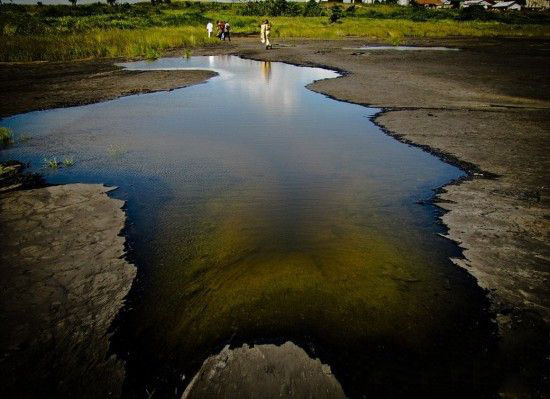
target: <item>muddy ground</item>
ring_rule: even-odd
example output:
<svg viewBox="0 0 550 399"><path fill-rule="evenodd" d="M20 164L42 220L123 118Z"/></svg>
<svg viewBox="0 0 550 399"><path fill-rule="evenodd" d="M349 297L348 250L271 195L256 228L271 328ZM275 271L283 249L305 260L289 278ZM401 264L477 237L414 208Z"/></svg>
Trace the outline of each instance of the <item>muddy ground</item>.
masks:
<svg viewBox="0 0 550 399"><path fill-rule="evenodd" d="M0 117L36 110L93 103L133 94L180 88L203 82L216 74L208 71L127 71L113 65L113 61L80 61L65 63L46 63L42 62L24 63L0 63L0 84L1 92Z"/></svg>
<svg viewBox="0 0 550 399"><path fill-rule="evenodd" d="M254 59L288 62L301 65L323 66L342 71L342 78L316 82L309 88L342 100L382 108L375 121L398 139L420 146L469 171L469 178L444 188L434 200L447 212L441 218L449 230L447 236L464 248L464 258L454 262L476 276L481 287L488 289L502 334L503 363L547 357L550 314L550 219L548 191L550 184L550 77L548 73L550 40L504 39L499 40L475 39L424 40L410 43L416 45L457 47L461 51L368 51L354 49L368 42L354 39L335 41L274 40L274 50L265 51L255 38L235 38L232 43L194 51L196 55L235 54ZM182 87L209 77L208 73L199 71L145 72L124 72L107 61L64 63L0 64L0 115L5 116L30 110L98 101L133 93ZM542 375L518 365L501 390L512 396L528 386L546 386ZM181 56L183 51L175 51L170 55ZM547 370L547 363L540 367Z"/></svg>
<svg viewBox="0 0 550 399"><path fill-rule="evenodd" d="M229 344L218 354L207 358L182 395L180 399L221 398L253 398L272 399L284 397L327 399L342 399L346 397L340 384L332 373L330 366L321 363L320 359L311 359L304 350L293 343L289 341L281 345L263 344L250 347L245 344L241 347L229 349Z"/></svg>
<svg viewBox="0 0 550 399"><path fill-rule="evenodd" d="M110 326L122 306L136 273L135 267L123 259L125 238L119 235L125 223L125 214L122 209L123 201L108 197L106 193L112 189L98 184L71 184L14 191L0 195L0 325L0 396L7 398L60 398L64 397L99 398L119 397L125 373L124 363L109 352Z"/></svg>

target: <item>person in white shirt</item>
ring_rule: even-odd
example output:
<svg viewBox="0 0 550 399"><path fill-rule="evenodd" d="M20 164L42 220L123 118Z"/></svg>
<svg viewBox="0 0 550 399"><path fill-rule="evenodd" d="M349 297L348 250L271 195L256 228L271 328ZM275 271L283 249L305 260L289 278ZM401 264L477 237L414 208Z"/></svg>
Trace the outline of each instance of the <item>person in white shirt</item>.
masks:
<svg viewBox="0 0 550 399"><path fill-rule="evenodd" d="M226 22L224 26L224 41L226 38L230 41L231 41L230 30L231 28L229 22Z"/></svg>
<svg viewBox="0 0 550 399"><path fill-rule="evenodd" d="M213 26L212 22L209 21L206 26L207 31L208 33L208 37L210 38L213 31Z"/></svg>
<svg viewBox="0 0 550 399"><path fill-rule="evenodd" d="M271 25L267 19L261 24L261 42L266 45L266 49L271 49L272 47L269 38L271 27Z"/></svg>

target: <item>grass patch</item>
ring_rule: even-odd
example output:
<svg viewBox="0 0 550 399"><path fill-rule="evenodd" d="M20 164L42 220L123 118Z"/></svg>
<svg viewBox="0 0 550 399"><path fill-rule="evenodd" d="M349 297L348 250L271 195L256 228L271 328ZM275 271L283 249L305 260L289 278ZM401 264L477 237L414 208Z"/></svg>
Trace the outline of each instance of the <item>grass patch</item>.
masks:
<svg viewBox="0 0 550 399"><path fill-rule="evenodd" d="M269 16L273 26L272 36L283 38L295 37L333 39L351 36L380 38L393 43L407 37L433 37L442 38L450 36L495 37L550 37L550 12L520 12L495 13L482 10L432 10L416 7L402 7L393 5L333 4L294 3L283 0L270 0L237 4L194 2L178 2L154 6L149 3L126 4L114 6L99 4L73 6L65 5L45 6L0 4L0 61L24 61L45 60L58 61L89 58L140 57L153 59L162 56L167 50L178 48L191 49L217 42L215 38L207 39L205 27L206 21L229 20L235 35L259 35L259 25L264 16ZM330 23L330 17L339 22Z"/></svg>
<svg viewBox="0 0 550 399"><path fill-rule="evenodd" d="M52 157L54 158L44 158L44 167L51 169L58 169L60 165L56 157Z"/></svg>
<svg viewBox="0 0 550 399"><path fill-rule="evenodd" d="M73 157L65 157L62 162L63 166L66 167L70 167L74 166L75 162Z"/></svg>
<svg viewBox="0 0 550 399"><path fill-rule="evenodd" d="M3 176L8 175L14 172L17 169L13 166L7 166L0 164L0 177L5 177Z"/></svg>
<svg viewBox="0 0 550 399"><path fill-rule="evenodd" d="M4 127L0 127L0 147L5 147L13 143L13 133L10 128Z"/></svg>

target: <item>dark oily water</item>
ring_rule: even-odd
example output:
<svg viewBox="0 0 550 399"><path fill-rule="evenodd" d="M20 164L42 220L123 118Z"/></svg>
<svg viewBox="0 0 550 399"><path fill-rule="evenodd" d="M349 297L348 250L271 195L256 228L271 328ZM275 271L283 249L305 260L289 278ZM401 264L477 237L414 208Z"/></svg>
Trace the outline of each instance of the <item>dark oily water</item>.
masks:
<svg viewBox="0 0 550 399"><path fill-rule="evenodd" d="M99 182L120 187L115 195L127 201L129 220L128 234L139 276L130 295L128 307L117 320L113 345L117 354L127 360L126 396L142 397L153 390L158 397L177 397L203 361L227 344L279 343L290 340L331 366L347 395L359 397L363 394L390 395L409 392L445 393L456 396L489 394L495 391L491 360L493 326L485 309L486 300L474 280L447 260L458 252L455 246L441 238L435 207L418 205L416 201L432 197L433 189L463 175L459 170L418 149L402 144L382 133L369 119L377 110L333 100L304 88L311 81L338 76L327 70L217 56L132 63L125 66L136 69L210 68L221 74L204 84L169 92L132 96L94 105L29 113L4 120L3 124L32 139L1 153L2 158L30 162L34 170L45 172L50 183ZM48 173L42 166L44 156L74 157L75 166Z"/></svg>

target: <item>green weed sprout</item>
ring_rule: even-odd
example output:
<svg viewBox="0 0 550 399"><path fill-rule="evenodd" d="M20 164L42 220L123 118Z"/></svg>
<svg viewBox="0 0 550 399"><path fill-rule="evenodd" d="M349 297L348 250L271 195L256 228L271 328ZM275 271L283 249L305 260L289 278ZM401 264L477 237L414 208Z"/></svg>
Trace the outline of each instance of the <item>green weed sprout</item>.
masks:
<svg viewBox="0 0 550 399"><path fill-rule="evenodd" d="M58 169L59 167L59 162L58 162L56 157L49 159L48 158L44 158L44 166L51 169Z"/></svg>
<svg viewBox="0 0 550 399"><path fill-rule="evenodd" d="M13 133L10 128L4 127L0 127L0 147L4 147L9 145L13 143Z"/></svg>

